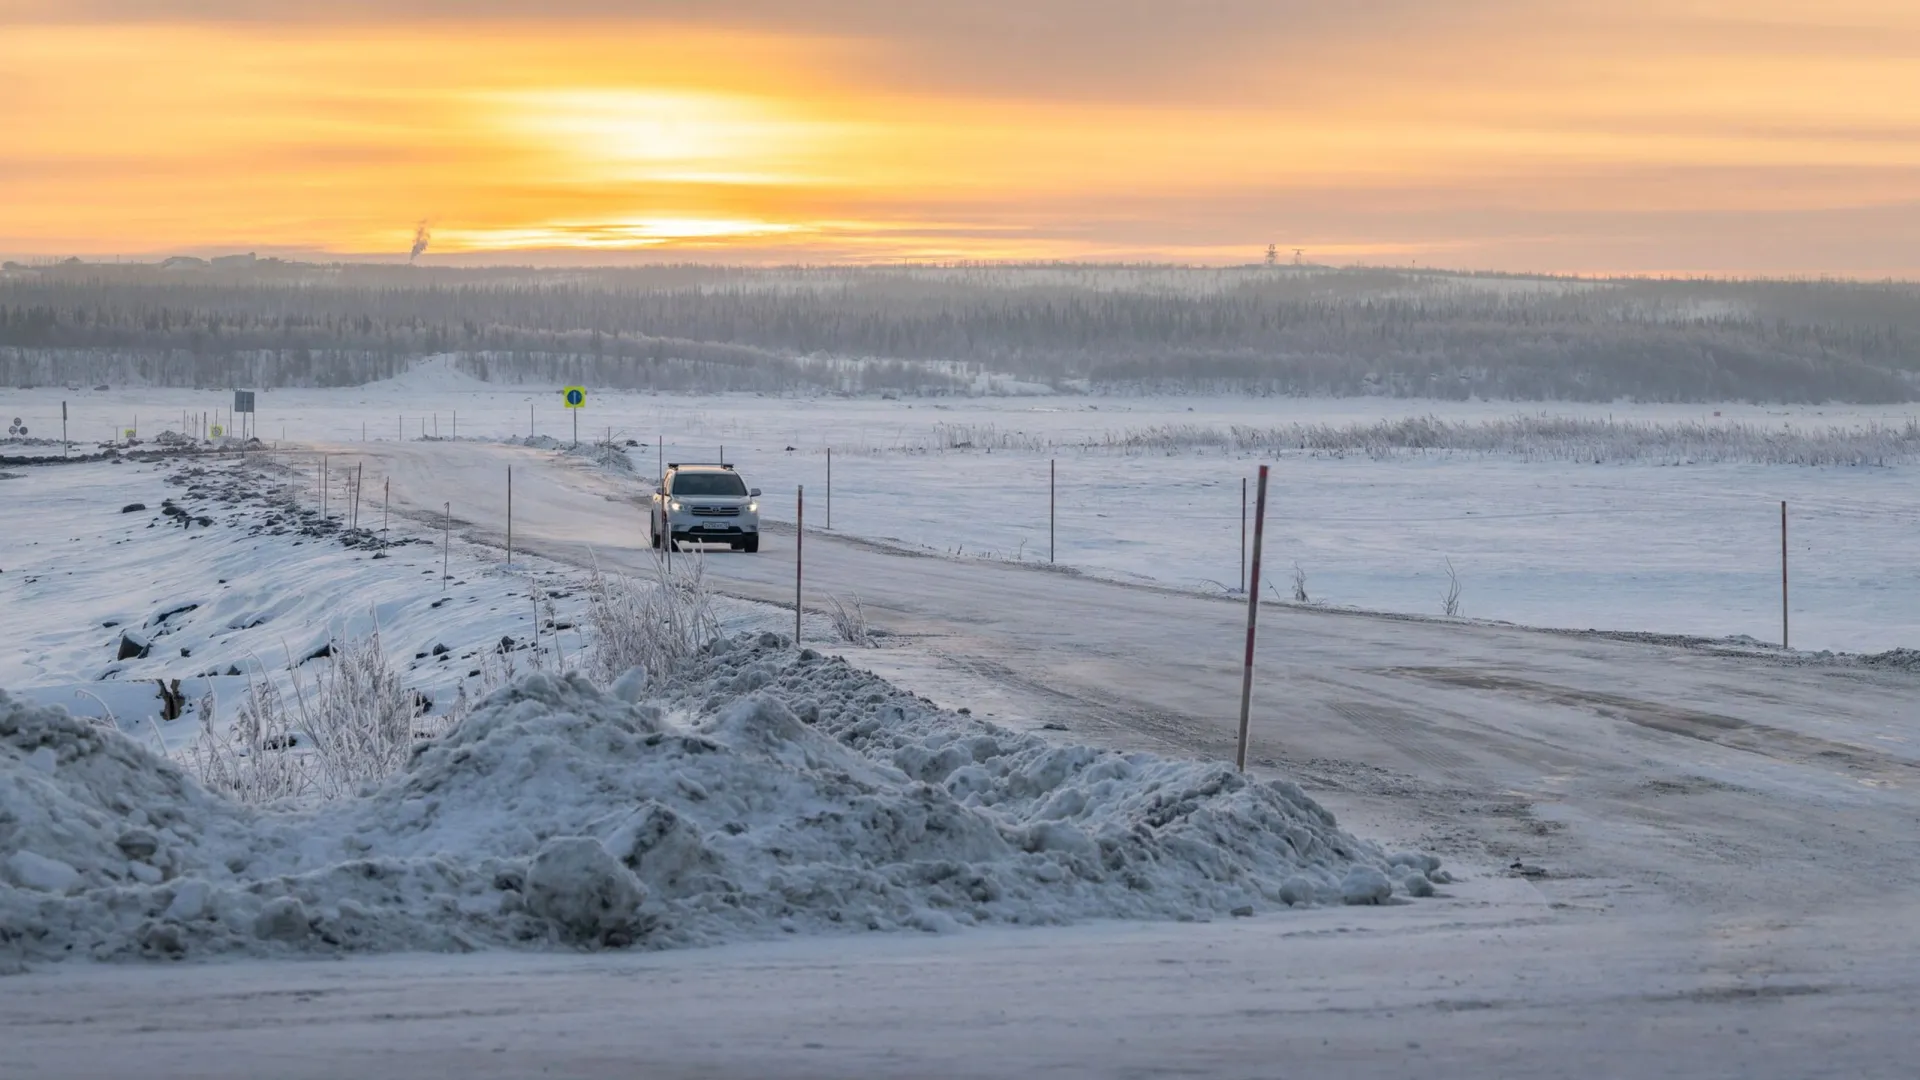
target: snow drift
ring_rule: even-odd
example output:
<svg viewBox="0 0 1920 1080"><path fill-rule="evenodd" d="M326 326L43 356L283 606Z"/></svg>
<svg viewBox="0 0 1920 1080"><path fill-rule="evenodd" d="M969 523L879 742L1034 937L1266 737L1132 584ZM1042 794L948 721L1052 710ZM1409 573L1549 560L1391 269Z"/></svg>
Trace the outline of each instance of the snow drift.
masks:
<svg viewBox="0 0 1920 1080"><path fill-rule="evenodd" d="M1094 918L1195 919L1297 903L1368 902L1429 893L1438 863L1427 855L1392 855L1340 831L1330 815L1289 782L1252 780L1221 766L1055 744L938 709L868 674L768 635L719 641L679 676L650 687L636 670L602 693L580 676L534 675L496 693L448 735L419 747L399 775L322 808L255 811L207 793L180 769L114 729L0 694L0 966L67 956L117 957L533 947L678 947L773 934L1044 923Z"/></svg>

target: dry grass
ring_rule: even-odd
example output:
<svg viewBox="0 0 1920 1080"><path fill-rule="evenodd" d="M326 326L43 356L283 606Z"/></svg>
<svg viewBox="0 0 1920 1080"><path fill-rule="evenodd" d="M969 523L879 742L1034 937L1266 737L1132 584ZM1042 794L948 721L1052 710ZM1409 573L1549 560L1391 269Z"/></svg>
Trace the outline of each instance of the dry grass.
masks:
<svg viewBox="0 0 1920 1080"><path fill-rule="evenodd" d="M644 583L622 576L604 574L595 564L589 586L591 600L587 618L592 643L584 665L589 680L606 687L630 669L641 668L653 679L667 675L696 656L721 633L704 575L704 556L682 553L670 570L664 552L653 552L653 581Z"/></svg>
<svg viewBox="0 0 1920 1080"><path fill-rule="evenodd" d="M187 762L206 787L243 803L259 804L292 799L333 799L351 796L397 772L408 760L416 743L444 732L451 717L426 717L424 699L403 683L400 671L390 662L376 630L366 637L334 641L327 667L309 682L292 662L290 693L263 674L251 678L232 727L223 734L214 728L215 700L210 693L199 702L200 732L185 754Z"/></svg>
<svg viewBox="0 0 1920 1080"><path fill-rule="evenodd" d="M829 616L835 633L839 640L845 643L861 647L871 647L872 640L863 605L858 595L854 594L850 599L850 607L837 596L829 596L830 611Z"/></svg>

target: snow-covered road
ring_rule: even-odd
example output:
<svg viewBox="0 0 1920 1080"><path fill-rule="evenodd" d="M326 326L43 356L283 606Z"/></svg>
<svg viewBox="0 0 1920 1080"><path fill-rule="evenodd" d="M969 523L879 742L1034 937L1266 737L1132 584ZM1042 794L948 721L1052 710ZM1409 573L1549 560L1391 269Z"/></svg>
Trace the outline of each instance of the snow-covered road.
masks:
<svg viewBox="0 0 1920 1080"><path fill-rule="evenodd" d="M798 940L654 954L402 956L329 962L62 968L0 985L8 1076L158 1080L289 1080L554 1077L569 1080L812 1078L1023 1080L1032 1077L1460 1077L1703 1080L1910 1078L1912 1034L1920 988L1911 952L1872 945L1862 922L1913 925L1911 907L1793 926L1742 919L1621 918L1466 890L1469 899L1386 909L1331 908L1201 925L1115 923L1052 930Z"/></svg>
<svg viewBox="0 0 1920 1080"><path fill-rule="evenodd" d="M1538 863L1556 879L1613 878L1695 905L1816 910L1866 894L1920 885L1920 669L1793 661L1755 653L1500 626L1341 613L1269 603L1263 610L1251 758L1310 783L1345 822L1461 860ZM893 644L862 657L863 664L951 707L967 706L1013 725L1065 724L1080 739L1195 756L1231 757L1245 607L1224 599L1103 581L1032 566L909 554L809 531L805 575L809 605L857 594ZM648 564L643 483L539 452L469 442L377 445L365 460L392 479L395 502L428 517L451 501L469 539L503 538L505 468L515 466L515 543L561 559L638 570ZM711 554L707 571L724 591L753 600L792 603L794 541L790 530L770 535L760 555Z"/></svg>
<svg viewBox="0 0 1920 1080"><path fill-rule="evenodd" d="M1289 773L1357 833L1438 852L1467 878L1445 901L1366 911L1331 909L1202 925L1128 925L745 945L667 955L401 957L336 963L63 969L0 983L0 1038L23 1076L770 1076L1294 1075L1871 1077L1909 1075L1920 953L1920 670L1643 640L1265 605L1251 754L1261 769ZM1020 728L1064 725L1074 741L1221 759L1231 755L1245 609L1233 601L1019 565L904 552L808 531L807 604L858 594L884 639L854 661L938 702ZM485 545L505 539L505 470L514 468L514 544L557 559L636 572L650 570L641 481L559 455L484 443L390 443L334 448L366 463L367 491L391 478L396 510L437 528L447 503L462 537ZM710 555L708 578L737 598L792 603L793 532L776 529L759 555Z"/></svg>

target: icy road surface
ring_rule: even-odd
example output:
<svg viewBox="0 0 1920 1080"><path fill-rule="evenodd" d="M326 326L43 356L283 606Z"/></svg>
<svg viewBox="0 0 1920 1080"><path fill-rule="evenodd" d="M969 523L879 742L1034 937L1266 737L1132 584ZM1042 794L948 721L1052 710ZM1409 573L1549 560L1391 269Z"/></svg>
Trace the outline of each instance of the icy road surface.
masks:
<svg viewBox="0 0 1920 1080"><path fill-rule="evenodd" d="M19 1076L834 1076L1911 1076L1914 1021L1920 1017L1919 671L1634 640L1264 606L1252 756L1300 781L1353 831L1479 869L1444 902L1370 911L1322 910L1201 925L1108 926L745 945L668 955L409 957L327 963L61 969L0 982L0 1040ZM1017 728L1063 725L1075 741L1215 759L1230 756L1245 608L1224 600L1000 563L905 554L809 530L807 602L859 593L886 646L851 658L917 692ZM514 467L515 544L555 558L638 572L649 566L642 482L548 454L480 443L341 446L366 462L369 489L390 476L397 506L434 527L449 501L461 536L483 543L504 539L504 470ZM710 555L709 578L741 599L792 603L791 529L772 534L759 556Z"/></svg>
<svg viewBox="0 0 1920 1080"><path fill-rule="evenodd" d="M1862 923L1914 925L1912 907L1791 925L1758 919L1641 917L1551 911L1540 899L1486 894L1395 909L1324 909L1203 925L1115 924L1037 931L820 939L657 954L412 956L305 963L60 968L0 984L0 1028L10 1077L136 1077L140 1080L392 1080L554 1077L566 1080L907 1080L1154 1077L1781 1080L1910 1078L1920 987L1912 952L1874 946Z"/></svg>
<svg viewBox="0 0 1920 1080"><path fill-rule="evenodd" d="M1688 904L1816 909L1920 883L1920 669L1811 662L1619 638L1264 605L1251 757L1316 787L1340 818L1363 832L1469 859L1521 860L1559 877L1619 879L1655 887ZM905 554L809 530L804 577L810 605L858 593L874 623L906 647L873 651L861 663L951 707L966 706L1014 726L1065 724L1077 739L1192 756L1232 757L1245 607L1229 600L1101 581L1036 567ZM393 481L394 500L430 518L449 500L466 536L488 542L504 537L504 470L515 466L515 543L558 558L638 571L648 564L644 483L536 452L478 444L379 444L365 459ZM706 569L721 589L747 599L792 604L793 534L770 534L759 555L710 554Z"/></svg>

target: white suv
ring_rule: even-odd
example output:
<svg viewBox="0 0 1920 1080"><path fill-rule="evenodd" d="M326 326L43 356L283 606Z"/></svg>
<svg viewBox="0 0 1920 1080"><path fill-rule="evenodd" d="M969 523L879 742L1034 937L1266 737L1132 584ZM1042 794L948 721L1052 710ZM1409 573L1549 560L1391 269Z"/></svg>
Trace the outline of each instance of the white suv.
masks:
<svg viewBox="0 0 1920 1080"><path fill-rule="evenodd" d="M754 553L759 549L759 488L748 489L730 463L671 463L653 495L650 522L653 548L659 549L669 535L674 543L728 544L733 550Z"/></svg>

